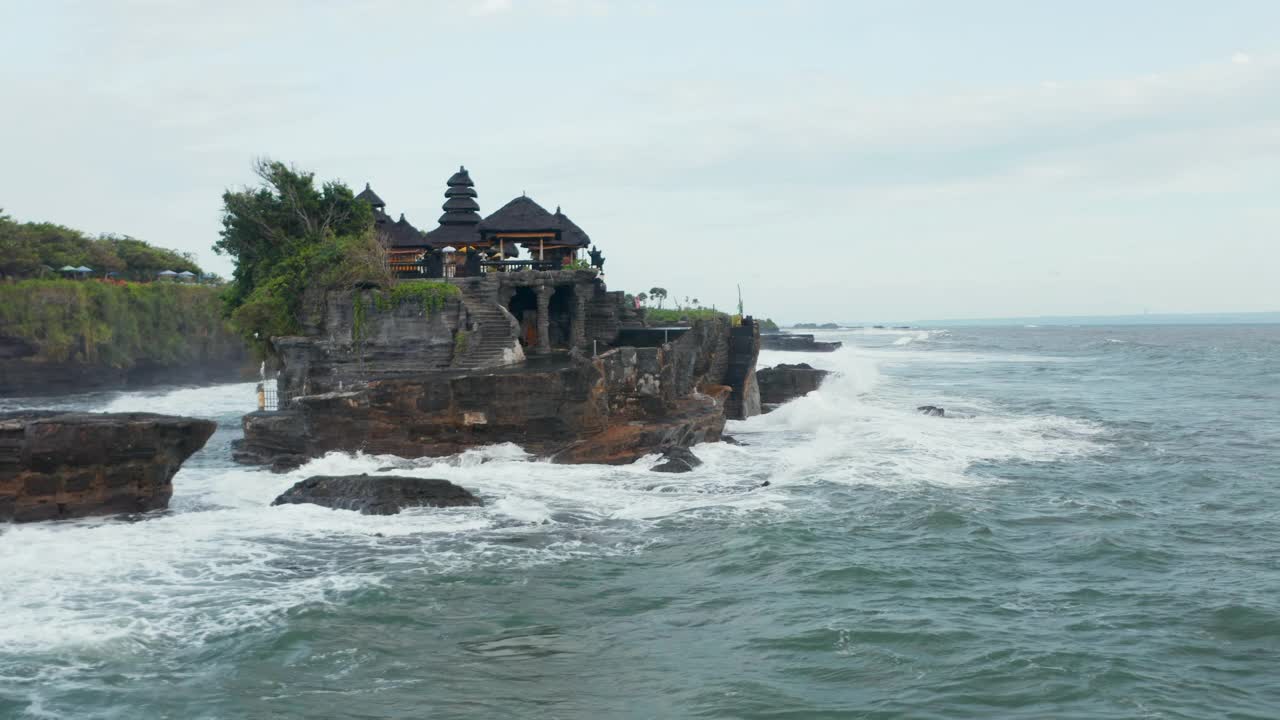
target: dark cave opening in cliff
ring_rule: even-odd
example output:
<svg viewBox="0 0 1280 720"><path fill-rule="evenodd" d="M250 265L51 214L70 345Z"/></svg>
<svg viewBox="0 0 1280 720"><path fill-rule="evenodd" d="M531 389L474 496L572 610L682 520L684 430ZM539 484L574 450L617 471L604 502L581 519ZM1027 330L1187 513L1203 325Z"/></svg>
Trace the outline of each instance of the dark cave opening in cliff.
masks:
<svg viewBox="0 0 1280 720"><path fill-rule="evenodd" d="M549 335L551 347L557 349L569 348L571 344L572 315L574 302L574 292L572 286L562 286L556 288L550 300L549 309Z"/></svg>
<svg viewBox="0 0 1280 720"><path fill-rule="evenodd" d="M533 289L528 287L517 287L507 307L520 326L520 341L523 347L536 347L537 335L537 296Z"/></svg>

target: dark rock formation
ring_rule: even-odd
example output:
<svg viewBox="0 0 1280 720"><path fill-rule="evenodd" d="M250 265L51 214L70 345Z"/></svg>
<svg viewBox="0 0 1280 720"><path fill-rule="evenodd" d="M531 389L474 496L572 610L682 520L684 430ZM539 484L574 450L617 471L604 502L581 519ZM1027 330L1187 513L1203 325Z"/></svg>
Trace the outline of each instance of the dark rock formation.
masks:
<svg viewBox="0 0 1280 720"><path fill-rule="evenodd" d="M756 367L761 340L758 323L748 315L739 326L730 328L727 366L723 382L732 389L726 404L726 416L730 419L744 419L762 413L761 400L756 373Z"/></svg>
<svg viewBox="0 0 1280 720"><path fill-rule="evenodd" d="M96 414L49 411L32 411L0 414L0 521L24 522L165 509L172 494L172 478L186 459L203 447L217 427L213 421L145 413Z"/></svg>
<svg viewBox="0 0 1280 720"><path fill-rule="evenodd" d="M944 408L932 405L918 406L917 411L928 416L945 417L945 410Z"/></svg>
<svg viewBox="0 0 1280 720"><path fill-rule="evenodd" d="M313 476L297 483L274 500L272 505L309 503L336 509L353 510L368 515L390 515L399 513L403 508L424 506L439 507L480 506L483 502L467 490L445 480L397 476L373 476L364 474L345 476Z"/></svg>
<svg viewBox="0 0 1280 720"><path fill-rule="evenodd" d="M654 472L679 473L688 472L701 465L702 461L687 447L670 447L663 451L662 455L665 460L651 469Z"/></svg>
<svg viewBox="0 0 1280 720"><path fill-rule="evenodd" d="M775 333L761 335L761 348L768 350L807 352L832 352L842 347L842 342L825 342L815 341L813 335L809 334Z"/></svg>
<svg viewBox="0 0 1280 720"><path fill-rule="evenodd" d="M735 352L727 318L701 321L671 344L650 348L617 347L595 357L563 356L485 370L447 370L402 377L372 378L343 390L295 396L283 412L256 412L244 417L244 441L236 449L236 460L285 470L331 450L358 451L414 457L449 455L480 445L512 441L534 454L567 463L626 464L662 448L718 440L726 419L726 404L734 394L729 368L755 362L757 351L754 330ZM750 412L755 389L754 372L736 379L743 399L739 412Z"/></svg>
<svg viewBox="0 0 1280 720"><path fill-rule="evenodd" d="M757 377L762 402L766 412L775 408L781 404L805 395L817 389L830 371L816 369L805 363L799 364L781 364L774 367L758 370Z"/></svg>

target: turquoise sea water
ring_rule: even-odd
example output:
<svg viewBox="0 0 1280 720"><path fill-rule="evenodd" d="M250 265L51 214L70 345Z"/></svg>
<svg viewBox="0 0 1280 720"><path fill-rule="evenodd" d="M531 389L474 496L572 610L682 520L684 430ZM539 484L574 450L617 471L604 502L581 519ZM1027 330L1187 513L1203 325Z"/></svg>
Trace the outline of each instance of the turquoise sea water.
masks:
<svg viewBox="0 0 1280 720"><path fill-rule="evenodd" d="M308 506L268 507L273 496L310 473L377 471L395 459L333 455L284 477L230 464L228 446L252 401L252 385L63 398L63 407L171 412L217 417L223 429L178 475L172 510L143 518L0 527L0 718L1280 718L1280 331L1274 326L1002 328L824 333L847 347L830 355L765 353L762 364L803 361L838 371L819 392L729 430L748 445L699 447L706 464L683 477L649 473L652 460L617 468L529 463L516 447L490 448L397 471L451 479L483 495L488 506L371 517ZM919 416L916 405L945 405L947 418Z"/></svg>

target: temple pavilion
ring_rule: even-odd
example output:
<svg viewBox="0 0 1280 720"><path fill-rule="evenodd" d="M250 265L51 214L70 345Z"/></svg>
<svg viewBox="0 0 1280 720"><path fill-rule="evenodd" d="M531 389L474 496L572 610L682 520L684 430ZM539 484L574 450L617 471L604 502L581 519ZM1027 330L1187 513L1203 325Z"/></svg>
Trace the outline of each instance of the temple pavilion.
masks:
<svg viewBox="0 0 1280 720"><path fill-rule="evenodd" d="M549 270L562 268L579 259L580 252L592 245L589 236L557 207L553 214L526 195L515 198L487 217L481 218L474 183L465 167L461 167L446 181L445 200L437 227L425 233L418 230L401 215L395 222L385 212L385 202L368 186L355 197L369 203L374 209L376 232L386 247L393 270L402 275L425 275L429 277L464 277L486 272L525 269ZM526 250L530 260L513 260L520 257L519 247Z"/></svg>

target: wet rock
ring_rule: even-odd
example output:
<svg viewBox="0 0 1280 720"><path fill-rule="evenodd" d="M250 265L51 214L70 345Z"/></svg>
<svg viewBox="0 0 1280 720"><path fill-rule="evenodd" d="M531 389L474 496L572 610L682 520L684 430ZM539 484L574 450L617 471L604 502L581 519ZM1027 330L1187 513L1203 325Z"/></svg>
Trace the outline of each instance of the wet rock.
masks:
<svg viewBox="0 0 1280 720"><path fill-rule="evenodd" d="M373 476L363 474L344 476L314 476L299 482L275 499L271 505L311 503L335 509L355 510L368 515L390 515L398 513L404 508L424 506L439 507L478 506L483 504L481 500L465 489L445 480L397 476Z"/></svg>
<svg viewBox="0 0 1280 720"><path fill-rule="evenodd" d="M67 413L56 411L25 411L0 414L0 521L21 522L140 512L166 508L173 491L172 479L186 459L203 447L217 427L209 420L145 413Z"/></svg>
<svg viewBox="0 0 1280 720"><path fill-rule="evenodd" d="M663 451L662 456L666 460L653 468L652 472L679 473L689 472L703 463L694 453L686 447L670 447Z"/></svg>
<svg viewBox="0 0 1280 720"><path fill-rule="evenodd" d="M931 405L923 405L918 407L917 406L917 411L921 413L929 416L944 417L946 410L942 407Z"/></svg>
<svg viewBox="0 0 1280 720"><path fill-rule="evenodd" d="M797 364L781 364L771 368L762 369L757 372L757 379L764 408L767 412L786 402L805 395L819 388L829 371L816 369L805 363Z"/></svg>
<svg viewBox="0 0 1280 720"><path fill-rule="evenodd" d="M806 352L832 352L842 347L842 342L827 342L815 341L813 334L773 333L761 336L761 348L767 350Z"/></svg>

